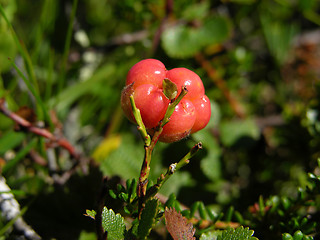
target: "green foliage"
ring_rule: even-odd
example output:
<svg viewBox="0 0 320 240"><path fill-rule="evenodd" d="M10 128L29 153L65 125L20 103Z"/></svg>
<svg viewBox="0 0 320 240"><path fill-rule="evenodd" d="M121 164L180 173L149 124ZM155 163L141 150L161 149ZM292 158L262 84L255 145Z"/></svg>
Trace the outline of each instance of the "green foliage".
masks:
<svg viewBox="0 0 320 240"><path fill-rule="evenodd" d="M2 54L0 54L0 72L5 72L9 70L11 66L10 62L8 60L8 56L12 57L16 55L17 49L14 40L13 36L10 33L10 29L5 23L4 19L0 18L0 50ZM14 0L12 1L8 1L5 5L3 10L5 14L10 21L12 21L14 17L14 15L17 9L16 3Z"/></svg>
<svg viewBox="0 0 320 240"><path fill-rule="evenodd" d="M222 232L220 236L217 237L217 240L230 240L234 239L243 240L253 240L257 239L256 237L252 237L252 236L254 232L253 230L249 230L249 228L248 228L238 227L240 228L232 229L228 229Z"/></svg>
<svg viewBox="0 0 320 240"><path fill-rule="evenodd" d="M94 219L95 219L96 213L96 211L92 210L86 210L86 216L90 217Z"/></svg>
<svg viewBox="0 0 320 240"><path fill-rule="evenodd" d="M173 99L177 96L177 92L178 93L176 84L175 84L171 81L168 79L164 79L163 82L163 91L166 97L171 100L172 99Z"/></svg>
<svg viewBox="0 0 320 240"><path fill-rule="evenodd" d="M9 150L19 146L24 139L25 138L25 134L17 132L12 131L8 131L7 133L0 138L0 154L2 155Z"/></svg>
<svg viewBox="0 0 320 240"><path fill-rule="evenodd" d="M147 239L147 237L149 234L152 228L155 223L155 220L158 213L158 209L159 201L158 199L152 199L148 201L147 200L145 207L142 212L140 222L139 220L138 235L139 239Z"/></svg>
<svg viewBox="0 0 320 240"><path fill-rule="evenodd" d="M263 29L268 46L271 52L275 58L278 64L282 64L288 59L290 52L290 46L297 31L297 26L293 24L287 24L279 22L275 22L271 16L267 16L262 13L261 20Z"/></svg>
<svg viewBox="0 0 320 240"><path fill-rule="evenodd" d="M96 239L96 209L86 212L87 217L80 217L86 209L104 203L103 222L108 238L123 239L138 238L167 239L169 233L165 230L164 216L166 207L173 208L192 224L197 239L228 239L243 234L244 239L253 239L252 230L258 239L319 239L320 188L319 165L320 152L319 49L320 3L316 0L265 0L193 1L127 0L122 1L78 0L67 1L45 0L37 4L24 0L0 0L0 97L5 99L5 109L18 113L23 106L34 110L36 120L32 123L38 132L48 131L57 139L49 139L18 125L5 114L0 113L0 172L23 210L23 219L39 233L43 239ZM124 118L119 105L119 99L129 67L144 58L160 59L168 68L185 67L194 70L202 79L212 106L212 118L206 128L177 143L169 144L158 143L153 152L148 190L155 186L157 180L197 142L202 141L203 150L192 159L188 165L173 174L157 192L160 200L148 200L139 220L138 178L143 156L143 143L135 126ZM14 222L0 217L0 239L21 239L21 232L14 231ZM58 143L66 139L75 148L79 158L73 156ZM107 179L108 187L99 189L102 177Z"/></svg>
<svg viewBox="0 0 320 240"><path fill-rule="evenodd" d="M301 231L300 232L299 230L295 232L293 236L292 236L288 233L284 233L282 236L282 240L312 240L313 238L314 237L304 235Z"/></svg>
<svg viewBox="0 0 320 240"><path fill-rule="evenodd" d="M229 25L226 19L218 16L208 18L201 27L192 27L185 25L175 25L170 27L166 29L162 36L162 43L163 47L169 56L175 58L188 58L193 56L203 48L211 44L218 44L222 42L227 39L230 33Z"/></svg>
<svg viewBox="0 0 320 240"><path fill-rule="evenodd" d="M116 174L122 177L127 178L132 178L137 177L140 169L140 161L143 157L143 152L142 143L138 141L138 136L137 138L131 134L123 134L121 137L121 143L118 149L110 153L102 163L100 168L105 175L112 175Z"/></svg>
<svg viewBox="0 0 320 240"><path fill-rule="evenodd" d="M115 214L113 210L111 209L108 210L105 206L103 209L102 216L102 226L105 232L106 230L108 239L113 240L120 240L124 239L125 231L125 225L123 217L119 214Z"/></svg>

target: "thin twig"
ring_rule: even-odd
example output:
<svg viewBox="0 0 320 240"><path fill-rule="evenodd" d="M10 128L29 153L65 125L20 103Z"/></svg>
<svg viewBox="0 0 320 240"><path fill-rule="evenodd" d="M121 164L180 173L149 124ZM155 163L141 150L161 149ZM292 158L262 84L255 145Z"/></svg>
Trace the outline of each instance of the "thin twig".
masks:
<svg viewBox="0 0 320 240"><path fill-rule="evenodd" d="M75 149L67 140L63 138L59 138L54 135L46 129L35 126L30 122L16 114L16 113L12 112L6 107L6 103L4 98L0 98L0 112L1 112L5 115L10 118L16 123L24 130L28 132L31 132L35 134L43 137L49 140L51 144L55 144L67 150L72 157L76 159L80 159L80 156Z"/></svg>
<svg viewBox="0 0 320 240"><path fill-rule="evenodd" d="M196 144L178 163L174 163L170 165L166 173L161 175L157 180L157 183L154 185L149 189L148 190L146 194L145 200L147 200L152 197L159 191L162 186L169 178L175 172L182 168L183 166L187 165L192 157L201 149L202 149L202 143L200 142Z"/></svg>
<svg viewBox="0 0 320 240"><path fill-rule="evenodd" d="M144 207L146 191L150 170L150 166L152 154L154 148L163 130L163 127L169 122L170 118L173 113L175 108L186 94L188 91L186 87L187 86L183 86L179 95L176 99L172 99L172 100L169 104L163 119L159 124L159 125L155 130L155 132L150 141L150 137L147 133L146 129L143 123L140 111L135 105L133 96L130 96L130 98L132 109L135 119L138 124L138 128L145 143L145 154L140 173L138 186L137 189L137 195L139 199L139 205L138 209L139 215Z"/></svg>
<svg viewBox="0 0 320 240"><path fill-rule="evenodd" d="M71 168L60 176L55 174L54 179L55 183L63 184L71 177L78 167L82 167L82 170L85 171L85 164L91 160L81 155L81 154L76 151L75 147L66 139L62 136L58 137L53 134L46 129L37 127L30 122L15 113L11 111L6 107L6 103L4 98L0 98L0 111L5 115L13 120L23 131L30 132L43 137L49 140L46 147L57 147L55 146L61 147L65 149L69 152L70 156L76 160Z"/></svg>

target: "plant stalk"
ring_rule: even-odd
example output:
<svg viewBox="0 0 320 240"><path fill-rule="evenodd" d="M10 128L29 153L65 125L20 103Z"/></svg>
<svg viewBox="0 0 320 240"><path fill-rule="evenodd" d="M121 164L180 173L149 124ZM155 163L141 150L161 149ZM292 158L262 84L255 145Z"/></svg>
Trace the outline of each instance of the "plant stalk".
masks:
<svg viewBox="0 0 320 240"><path fill-rule="evenodd" d="M175 108L182 99L188 92L188 91L185 85L178 97L170 102L167 109L163 119L159 124L152 138L150 136L147 132L146 128L142 120L141 116L140 111L135 104L133 95L130 96L130 101L132 108L133 114L138 125L138 129L144 141L145 154L140 173L138 186L137 189L137 195L139 200L139 204L138 211L140 216L142 209L144 208L145 198L147 190L148 179L150 171L150 166L152 155L153 150L156 144L157 143L165 125L170 121L170 118L173 113Z"/></svg>

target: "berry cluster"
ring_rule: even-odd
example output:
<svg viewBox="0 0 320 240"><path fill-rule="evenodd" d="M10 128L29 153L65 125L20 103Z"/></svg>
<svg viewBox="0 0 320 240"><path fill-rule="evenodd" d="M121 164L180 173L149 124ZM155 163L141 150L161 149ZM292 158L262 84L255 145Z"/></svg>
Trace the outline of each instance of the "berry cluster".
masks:
<svg viewBox="0 0 320 240"><path fill-rule="evenodd" d="M199 76L192 71L185 68L175 68L168 71L162 62L154 59L146 59L139 62L132 67L128 73L126 82L126 86L122 92L121 99L121 106L126 116L133 122L135 122L130 101L130 95L133 95L136 106L140 111L143 122L151 135L164 117L164 116L171 100L166 97L163 91L163 80L168 79L177 86L177 97L180 93L183 86L186 86L188 93L182 99L176 107L170 118L170 121L165 125L161 134L159 140L165 142L175 142L205 127L209 121L211 114L211 108L209 99L205 94L204 86Z"/></svg>

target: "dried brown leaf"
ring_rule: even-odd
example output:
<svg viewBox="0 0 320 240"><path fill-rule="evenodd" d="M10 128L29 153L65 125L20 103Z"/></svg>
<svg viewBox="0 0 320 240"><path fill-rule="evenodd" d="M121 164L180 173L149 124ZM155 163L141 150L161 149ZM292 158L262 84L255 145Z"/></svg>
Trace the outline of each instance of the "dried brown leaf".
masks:
<svg viewBox="0 0 320 240"><path fill-rule="evenodd" d="M173 208L168 209L167 207L165 211L166 227L168 231L171 235L174 240L193 240L197 239L194 236L195 230L193 227L192 223L189 223L188 220L179 213Z"/></svg>

